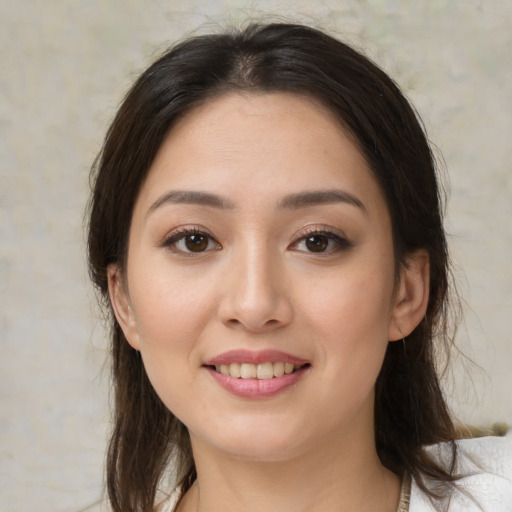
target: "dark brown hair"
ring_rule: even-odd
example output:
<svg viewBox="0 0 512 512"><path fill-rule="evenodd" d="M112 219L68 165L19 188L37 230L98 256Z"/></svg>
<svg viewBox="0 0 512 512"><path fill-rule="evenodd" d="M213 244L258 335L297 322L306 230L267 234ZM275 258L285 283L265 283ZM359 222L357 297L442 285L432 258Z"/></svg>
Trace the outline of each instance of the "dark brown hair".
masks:
<svg viewBox="0 0 512 512"><path fill-rule="evenodd" d="M313 98L327 107L351 133L384 191L392 220L396 267L403 265L406 253L419 248L427 249L430 257L430 297L426 316L403 343L389 343L382 369L376 383L375 426L377 451L383 464L398 475L410 474L432 499L448 494L447 485L454 480L455 455L454 428L440 387L435 361L435 348L448 343L447 324L448 258L434 160L423 129L415 113L394 82L368 59L350 47L315 29L292 24L271 24L189 39L170 49L144 72L129 91L108 131L103 148L93 167L88 242L90 273L108 308L107 266L114 262L123 269L133 208L139 192L159 147L177 119L198 105L230 91L288 92ZM110 501L115 512L149 511L153 509L156 489L166 467L172 460L184 493L196 478L187 429L163 404L150 384L140 357L129 345L110 311L112 326L112 367L115 395L114 426L108 452L107 483ZM425 445L444 441L451 443L453 458L448 467L442 467L423 449ZM434 492L431 482L440 484Z"/></svg>

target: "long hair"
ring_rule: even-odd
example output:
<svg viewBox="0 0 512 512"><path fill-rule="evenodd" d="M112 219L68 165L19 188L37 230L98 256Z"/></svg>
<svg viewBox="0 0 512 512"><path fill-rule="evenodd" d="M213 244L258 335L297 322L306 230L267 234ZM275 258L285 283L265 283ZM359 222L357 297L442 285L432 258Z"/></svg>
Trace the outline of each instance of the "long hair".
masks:
<svg viewBox="0 0 512 512"><path fill-rule="evenodd" d="M88 242L90 274L108 309L107 265L115 262L122 270L126 262L128 236L135 201L157 152L176 120L197 106L223 94L239 91L269 92L282 91L314 98L328 108L351 134L383 190L391 216L396 270L403 266L407 252L420 248L426 249L430 257L430 296L426 316L403 343L389 343L382 368L376 383L375 414L376 448L382 463L397 475L410 474L423 491L433 498L442 498L447 492L446 485L454 480L455 457L454 428L440 387L435 358L436 350L449 342L447 318L449 264L435 164L426 136L414 111L393 81L367 58L345 44L313 28L289 24L269 24L189 39L171 48L139 77L124 99L107 133L103 147L91 171L92 190ZM129 346L110 309L112 346L112 368L115 396L114 425L108 452L107 485L112 508L116 512L151 511L158 483L170 461L175 465L177 483L185 493L196 477L187 429L163 404L150 384L140 356ZM451 443L453 458L447 467L439 465L424 449L425 445L444 441ZM440 484L435 492L431 482Z"/></svg>

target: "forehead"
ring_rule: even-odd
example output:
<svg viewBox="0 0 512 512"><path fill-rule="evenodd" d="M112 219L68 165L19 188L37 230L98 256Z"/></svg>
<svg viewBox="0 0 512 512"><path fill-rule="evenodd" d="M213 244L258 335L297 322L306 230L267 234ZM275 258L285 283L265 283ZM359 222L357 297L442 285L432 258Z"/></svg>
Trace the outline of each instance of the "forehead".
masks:
<svg viewBox="0 0 512 512"><path fill-rule="evenodd" d="M272 199L282 195L314 188L346 188L355 194L380 193L380 189L363 156L351 136L334 114L318 102L305 97L288 93L241 94L231 93L213 99L189 112L173 126L163 143L152 165L139 199L145 203L167 189L193 190L206 190L223 195L239 196L240 200L253 199L254 193Z"/></svg>
<svg viewBox="0 0 512 512"><path fill-rule="evenodd" d="M283 147L283 144L306 144L308 138L337 139L338 144L340 138L353 140L352 136L343 126L341 121L330 110L317 100L306 96L287 92L254 93L240 91L215 97L188 112L173 126L162 148L179 138L181 142L200 142L195 137L201 137L201 142L205 144L212 142L220 149L224 147L222 143L240 145L245 149L265 145L269 153ZM204 148L211 151L211 147Z"/></svg>

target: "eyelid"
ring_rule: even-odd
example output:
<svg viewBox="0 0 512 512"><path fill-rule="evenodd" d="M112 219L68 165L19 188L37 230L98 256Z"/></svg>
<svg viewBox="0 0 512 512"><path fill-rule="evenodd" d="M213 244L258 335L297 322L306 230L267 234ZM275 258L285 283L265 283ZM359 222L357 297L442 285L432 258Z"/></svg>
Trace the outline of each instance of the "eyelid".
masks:
<svg viewBox="0 0 512 512"><path fill-rule="evenodd" d="M308 226L302 229L297 235L294 241L289 245L293 250L299 243L304 241L306 238L319 235L327 237L327 238L336 242L338 246L336 249L332 249L324 252L320 252L316 253L318 256L331 254L335 252L353 247L353 243L341 232L329 226L323 225L316 225L312 226ZM312 254L316 254L311 251L303 251Z"/></svg>
<svg viewBox="0 0 512 512"><path fill-rule="evenodd" d="M175 228L165 236L163 240L159 245L162 247L167 248L178 254L187 256L204 254L213 250L218 250L222 248L221 244L216 240L214 236L209 233L207 229L202 226L193 225L191 226L180 226ZM192 251L184 251L177 248L175 244L188 235L201 235L207 237L208 239L216 244L215 249L209 249L195 253Z"/></svg>

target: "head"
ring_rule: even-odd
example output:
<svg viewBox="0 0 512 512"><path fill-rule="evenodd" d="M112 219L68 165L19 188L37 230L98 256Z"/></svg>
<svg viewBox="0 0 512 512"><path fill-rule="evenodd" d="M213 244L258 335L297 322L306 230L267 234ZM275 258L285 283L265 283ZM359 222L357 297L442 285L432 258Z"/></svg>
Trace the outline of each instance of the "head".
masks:
<svg viewBox="0 0 512 512"><path fill-rule="evenodd" d="M95 167L89 231L89 256L92 279L109 305L109 280L116 279L126 288L130 238L137 201L163 148L187 121L227 98L291 98L311 105L341 131L356 150L375 183L389 219L393 297L398 291L401 277L417 256L427 263L427 288L422 315L412 323L396 324L382 355L382 363L374 389L375 440L379 457L384 465L399 475L406 471L421 479L424 475L446 481L451 476L436 465L421 448L425 444L453 439L452 425L441 393L434 358L434 340L441 341L446 328L445 315L448 281L448 260L435 167L426 137L413 109L390 78L366 58L344 44L307 26L279 25L252 26L244 31L193 38L172 48L142 74L127 95L110 128ZM172 453L177 459L185 489L195 477L187 429L164 405L152 387L141 358L112 313L112 346L115 393L115 427L110 445L108 475L111 500L121 511L152 503L157 482Z"/></svg>

